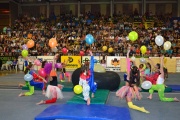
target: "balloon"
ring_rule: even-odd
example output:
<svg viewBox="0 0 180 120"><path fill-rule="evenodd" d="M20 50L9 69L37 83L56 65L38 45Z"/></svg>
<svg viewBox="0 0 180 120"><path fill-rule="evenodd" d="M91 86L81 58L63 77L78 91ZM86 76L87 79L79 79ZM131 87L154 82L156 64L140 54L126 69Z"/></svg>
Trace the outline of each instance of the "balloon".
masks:
<svg viewBox="0 0 180 120"><path fill-rule="evenodd" d="M74 93L79 94L81 94L83 89L81 85L76 85L73 90L74 90Z"/></svg>
<svg viewBox="0 0 180 120"><path fill-rule="evenodd" d="M46 73L44 70L44 68L41 68L38 72L39 75L43 77L46 77L47 74Z"/></svg>
<svg viewBox="0 0 180 120"><path fill-rule="evenodd" d="M66 54L68 52L67 48L63 48L62 51L63 54Z"/></svg>
<svg viewBox="0 0 180 120"><path fill-rule="evenodd" d="M32 48L34 45L34 41L33 40L29 40L26 45L27 45L28 48Z"/></svg>
<svg viewBox="0 0 180 120"><path fill-rule="evenodd" d="M157 37L156 35L155 42L158 46L161 46L164 42L164 38L162 36L158 35Z"/></svg>
<svg viewBox="0 0 180 120"><path fill-rule="evenodd" d="M88 34L87 36L86 34L85 40L87 44L91 45L94 41L94 37L90 34Z"/></svg>
<svg viewBox="0 0 180 120"><path fill-rule="evenodd" d="M133 61L135 61L135 59L136 59L134 55L131 57L132 62Z"/></svg>
<svg viewBox="0 0 180 120"><path fill-rule="evenodd" d="M58 51L57 47L55 47L51 49L53 52L57 52Z"/></svg>
<svg viewBox="0 0 180 120"><path fill-rule="evenodd" d="M171 42L170 41L166 41L164 44L164 48L165 50L169 50L171 47Z"/></svg>
<svg viewBox="0 0 180 120"><path fill-rule="evenodd" d="M35 65L40 66L41 64L41 63L37 58L34 62Z"/></svg>
<svg viewBox="0 0 180 120"><path fill-rule="evenodd" d="M105 68L100 64L95 64L94 67L94 72L99 72L103 73L106 72Z"/></svg>
<svg viewBox="0 0 180 120"><path fill-rule="evenodd" d="M104 51L108 50L107 49L107 46L103 46L102 49Z"/></svg>
<svg viewBox="0 0 180 120"><path fill-rule="evenodd" d="M149 81L144 81L141 85L142 88L148 90L146 89L150 89L152 85L153 84Z"/></svg>
<svg viewBox="0 0 180 120"><path fill-rule="evenodd" d="M84 56L84 51L81 50L80 52L80 56Z"/></svg>
<svg viewBox="0 0 180 120"><path fill-rule="evenodd" d="M144 54L148 51L147 50L146 46L143 45L143 47L142 45L140 49L142 54Z"/></svg>
<svg viewBox="0 0 180 120"><path fill-rule="evenodd" d="M113 48L109 48L108 51L110 53L114 52L113 51Z"/></svg>
<svg viewBox="0 0 180 120"><path fill-rule="evenodd" d="M55 48L57 46L57 42L55 38L51 38L49 41L49 45L51 48Z"/></svg>
<svg viewBox="0 0 180 120"><path fill-rule="evenodd" d="M132 41L134 41L138 39L138 35L137 32L133 31L129 33L128 38Z"/></svg>
<svg viewBox="0 0 180 120"><path fill-rule="evenodd" d="M26 74L24 77L24 80L27 81L31 81L33 78L34 77L30 74Z"/></svg>
<svg viewBox="0 0 180 120"><path fill-rule="evenodd" d="M146 59L144 58L140 58L140 63L146 63Z"/></svg>
<svg viewBox="0 0 180 120"><path fill-rule="evenodd" d="M28 55L28 51L27 50L23 50L21 53L23 57L27 57Z"/></svg>
<svg viewBox="0 0 180 120"><path fill-rule="evenodd" d="M22 46L23 50L28 50L28 48L26 44L25 44Z"/></svg>

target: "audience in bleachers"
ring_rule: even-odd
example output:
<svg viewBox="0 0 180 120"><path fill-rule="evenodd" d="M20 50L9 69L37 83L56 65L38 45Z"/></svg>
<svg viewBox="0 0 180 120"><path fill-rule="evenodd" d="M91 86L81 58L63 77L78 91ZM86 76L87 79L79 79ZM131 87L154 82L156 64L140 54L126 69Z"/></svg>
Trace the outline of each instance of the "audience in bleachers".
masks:
<svg viewBox="0 0 180 120"><path fill-rule="evenodd" d="M134 15L124 15L119 13L115 14L113 18L95 13L88 12L84 16L82 13L81 17L76 17L71 14L66 14L58 16L52 13L48 19L41 15L39 18L26 15L23 15L18 18L10 28L10 26L5 29L1 35L0 40L0 56L16 56L17 59L21 53L22 49L22 45L26 43L30 38L34 40L35 44L33 48L29 49L29 54L33 56L42 55L53 55L55 54L51 49L48 44L49 38L56 37L58 43L57 47L58 51L57 52L61 53L61 49L65 46L68 50L68 55L78 55L80 50L84 50L85 52L90 49L97 55L108 55L125 56L127 51L126 52L127 44L131 42L128 38L128 33L133 30L137 32L139 36L138 40L132 43L133 48L130 55L141 56L140 49L141 45L145 45L148 49L146 55L151 56L159 56L162 54L166 54L166 56L180 56L180 21L176 20L173 20L170 14L159 16L151 15L151 13L147 13L143 16L139 16L137 12L134 12ZM155 40L156 35L160 35L164 37L165 41L170 41L172 45L171 49L167 51L163 50L163 46L159 47L156 45ZM91 34L94 36L95 40L94 44L90 45L86 45L85 38L86 34ZM114 49L114 53L102 52L102 46L112 47ZM147 29L146 29L144 25L145 21L150 21L155 23ZM133 22L139 22L138 26L134 26Z"/></svg>

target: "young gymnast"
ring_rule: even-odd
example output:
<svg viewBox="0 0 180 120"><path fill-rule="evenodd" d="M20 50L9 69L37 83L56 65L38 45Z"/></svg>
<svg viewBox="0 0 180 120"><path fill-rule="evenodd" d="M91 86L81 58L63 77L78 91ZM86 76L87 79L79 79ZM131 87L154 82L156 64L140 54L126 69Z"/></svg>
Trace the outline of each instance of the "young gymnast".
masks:
<svg viewBox="0 0 180 120"><path fill-rule="evenodd" d="M29 83L30 85L31 86L35 86L35 87L43 89L42 90L43 94L45 94L45 91L44 84L48 82L42 77L37 74L36 74L34 70L32 70L32 66L34 65L30 64L27 66L26 67L26 68L24 72L24 74L27 74L28 73L32 75L33 77L33 79L32 80L28 82L26 80L26 85L30 86L28 85ZM19 96L26 96L24 95L26 94L23 93L19 94ZM40 79L42 80L39 80Z"/></svg>
<svg viewBox="0 0 180 120"><path fill-rule="evenodd" d="M138 87L140 83L140 72L137 66L133 65L135 66L130 67L130 60L129 58L130 48L127 53L127 74L126 85L122 87L116 92L116 96L117 96L122 99L125 98L126 98L126 101L129 107L129 108L143 112L147 113L151 113L148 111L144 109L146 108L142 107L139 107L133 104L132 101L133 98L136 98L140 100L141 98L141 94L139 92Z"/></svg>
<svg viewBox="0 0 180 120"><path fill-rule="evenodd" d="M63 87L63 85L58 84L57 78L57 74L55 68L55 63L58 57L58 54L56 54L53 61L52 66L52 68L49 76L50 84L51 85L48 85L45 96L51 99L47 100L41 100L40 102L36 103L37 105L46 104L54 103L58 100L56 99L62 99L63 97L62 91L61 90Z"/></svg>
<svg viewBox="0 0 180 120"><path fill-rule="evenodd" d="M94 93L96 92L97 86L97 85L94 81L94 75L93 71L94 67L94 58L91 51L89 51L89 52L91 56L91 61L90 68L89 70L89 66L88 64L84 64L81 68L80 76L79 85L81 85L83 88L83 93L84 99L87 103L87 105L90 105L90 100L91 102L90 96L91 95L89 95L91 90L92 94L91 96L94 97Z"/></svg>
<svg viewBox="0 0 180 120"><path fill-rule="evenodd" d="M152 86L149 90L150 95L149 96L149 97L147 98L152 99L152 95L155 89L156 91L157 89L159 97L161 101L166 102L174 102L172 101L178 102L176 101L180 102L179 101L176 97L174 98L166 98L164 95L165 86L164 83L164 76L165 78L164 71L164 66L163 68L164 64L163 66L164 60L163 62L164 56L163 56L159 59L161 59L160 69L158 79L157 77L156 85L152 85Z"/></svg>

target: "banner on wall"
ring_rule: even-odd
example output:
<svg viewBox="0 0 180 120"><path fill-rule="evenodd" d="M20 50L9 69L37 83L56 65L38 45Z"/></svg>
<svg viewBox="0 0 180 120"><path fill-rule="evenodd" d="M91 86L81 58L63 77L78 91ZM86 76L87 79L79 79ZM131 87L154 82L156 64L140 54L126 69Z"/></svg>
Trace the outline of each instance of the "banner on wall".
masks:
<svg viewBox="0 0 180 120"><path fill-rule="evenodd" d="M180 58L177 58L176 61L176 72L180 72Z"/></svg>
<svg viewBox="0 0 180 120"><path fill-rule="evenodd" d="M120 57L118 56L107 56L106 65L106 71L111 71L120 72Z"/></svg>
<svg viewBox="0 0 180 120"><path fill-rule="evenodd" d="M91 62L90 61L90 57L92 56L82 56L82 62L84 65L85 61ZM94 56L94 60L95 59L98 61L96 62L100 64L103 57L101 56Z"/></svg>
<svg viewBox="0 0 180 120"><path fill-rule="evenodd" d="M54 56L37 56L37 59L41 61L53 62L53 60Z"/></svg>
<svg viewBox="0 0 180 120"><path fill-rule="evenodd" d="M82 66L79 64L80 59L81 61L81 56L61 56L61 63L66 62L66 67L67 71L70 71L75 70L80 67Z"/></svg>
<svg viewBox="0 0 180 120"><path fill-rule="evenodd" d="M12 61L16 58L12 56L0 56L0 61L1 59L3 65L4 63L5 65L6 61L8 61L8 59Z"/></svg>

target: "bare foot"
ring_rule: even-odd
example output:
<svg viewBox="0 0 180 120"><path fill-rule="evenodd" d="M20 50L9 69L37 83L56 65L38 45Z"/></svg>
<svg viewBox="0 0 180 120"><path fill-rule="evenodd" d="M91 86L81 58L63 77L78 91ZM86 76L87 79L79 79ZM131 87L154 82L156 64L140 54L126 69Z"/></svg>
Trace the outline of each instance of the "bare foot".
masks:
<svg viewBox="0 0 180 120"><path fill-rule="evenodd" d="M153 98L149 96L150 97L146 97L151 100Z"/></svg>
<svg viewBox="0 0 180 120"><path fill-rule="evenodd" d="M174 101L176 102L180 102L175 96Z"/></svg>
<svg viewBox="0 0 180 120"><path fill-rule="evenodd" d="M93 94L92 92L91 97L94 98L94 93Z"/></svg>
<svg viewBox="0 0 180 120"><path fill-rule="evenodd" d="M90 105L90 98L88 98L87 101L87 105Z"/></svg>
<svg viewBox="0 0 180 120"><path fill-rule="evenodd" d="M39 102L35 104L38 105L44 104L44 101L42 100Z"/></svg>
<svg viewBox="0 0 180 120"><path fill-rule="evenodd" d="M18 95L19 97L23 96L23 93L21 93Z"/></svg>

